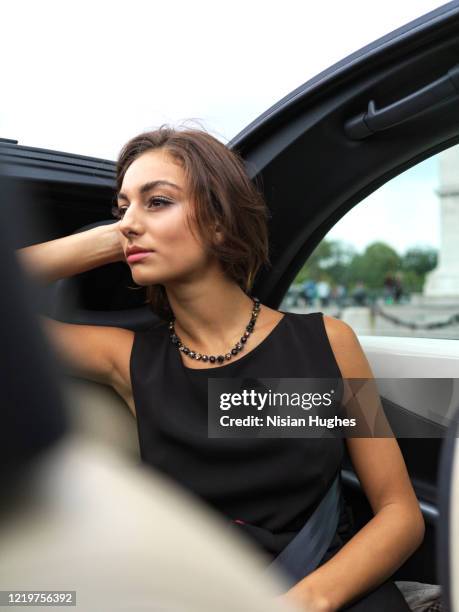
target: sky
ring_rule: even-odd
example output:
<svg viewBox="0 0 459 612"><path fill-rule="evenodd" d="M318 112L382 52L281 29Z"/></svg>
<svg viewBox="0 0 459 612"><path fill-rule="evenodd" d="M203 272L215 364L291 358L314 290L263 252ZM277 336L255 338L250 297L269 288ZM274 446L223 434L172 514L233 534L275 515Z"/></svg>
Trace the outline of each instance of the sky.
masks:
<svg viewBox="0 0 459 612"><path fill-rule="evenodd" d="M351 244L359 252L363 252L367 245L380 240L390 245L401 255L410 247L431 247L440 249L440 200L436 192L440 185L439 164L438 154L420 163L386 183L359 203L340 220L327 235L328 239L338 240Z"/></svg>
<svg viewBox="0 0 459 612"><path fill-rule="evenodd" d="M124 143L135 135L163 124L202 126L225 144L277 101L324 69L365 45L444 3L432 0L388 0L383 3L354 0L313 3L309 1L235 0L226 3L176 0L172 3L134 0L129 2L85 0L74 3L45 0L39 2L16 0L3 7L0 47L2 54L2 77L3 93L0 108L0 137L16 139L21 145L51 149L115 160ZM396 210L402 227L409 219L400 206L400 193L411 194L408 183L400 190L393 189L389 213L381 213L379 232L391 234L398 250L409 246L407 233L394 231L392 210ZM438 244L433 217L423 220L419 215L415 238L433 245ZM337 228L361 249L371 238L370 227L357 219L352 226L354 236L349 236L349 229ZM422 201L427 210L436 199L424 195ZM355 222L364 232L356 232Z"/></svg>

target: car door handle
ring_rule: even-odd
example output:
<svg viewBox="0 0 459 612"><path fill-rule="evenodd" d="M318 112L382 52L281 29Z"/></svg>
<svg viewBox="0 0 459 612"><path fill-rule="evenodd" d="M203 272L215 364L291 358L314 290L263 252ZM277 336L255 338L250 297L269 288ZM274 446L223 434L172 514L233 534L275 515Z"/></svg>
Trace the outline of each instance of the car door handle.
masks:
<svg viewBox="0 0 459 612"><path fill-rule="evenodd" d="M451 97L459 95L459 64L449 70L445 75L403 98L385 107L378 110L374 100L370 100L367 111L360 114L345 122L345 133L351 140L360 140L380 131L390 128L407 120Z"/></svg>

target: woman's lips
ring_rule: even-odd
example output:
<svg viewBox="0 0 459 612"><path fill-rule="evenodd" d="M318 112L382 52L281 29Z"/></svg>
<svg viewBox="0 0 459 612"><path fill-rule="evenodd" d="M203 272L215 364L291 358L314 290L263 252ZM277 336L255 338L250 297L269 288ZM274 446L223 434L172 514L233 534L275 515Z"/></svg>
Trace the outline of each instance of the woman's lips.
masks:
<svg viewBox="0 0 459 612"><path fill-rule="evenodd" d="M139 252L128 256L127 259L128 263L134 263L141 260L150 255L154 251L146 251L144 252Z"/></svg>

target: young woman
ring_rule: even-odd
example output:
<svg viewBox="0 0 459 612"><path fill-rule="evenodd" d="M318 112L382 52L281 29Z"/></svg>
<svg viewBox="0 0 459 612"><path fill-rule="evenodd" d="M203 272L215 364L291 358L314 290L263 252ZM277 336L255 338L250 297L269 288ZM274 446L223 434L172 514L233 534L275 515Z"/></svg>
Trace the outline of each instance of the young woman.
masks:
<svg viewBox="0 0 459 612"><path fill-rule="evenodd" d="M339 472L344 449L344 439L278 438L231 440L207 437L207 377L260 377L373 378L372 372L354 331L345 323L321 313L301 314L278 311L258 302L250 293L255 275L268 259L268 212L264 200L247 175L241 158L203 130L174 130L164 125L157 130L141 134L127 143L120 153L117 170L117 201L112 211L119 222L20 250L26 265L38 276L48 280L69 276L112 261L126 260L136 284L146 287L149 304L160 318L149 330L135 332L117 328L66 324L44 318L57 349L82 376L111 385L124 398L137 420L142 460L169 475L232 520L233 524L274 558L290 542L316 508ZM379 438L349 438L345 441L357 475L375 514L371 521L355 534L344 502L334 540L316 569L292 587L281 599L295 601L308 611L395 611L410 610L389 576L419 547L424 535L424 521L395 437Z"/></svg>

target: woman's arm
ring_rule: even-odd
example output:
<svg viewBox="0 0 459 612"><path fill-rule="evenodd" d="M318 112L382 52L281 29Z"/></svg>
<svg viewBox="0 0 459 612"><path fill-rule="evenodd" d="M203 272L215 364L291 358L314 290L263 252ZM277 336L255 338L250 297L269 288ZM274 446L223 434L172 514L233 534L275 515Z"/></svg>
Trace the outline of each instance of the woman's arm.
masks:
<svg viewBox="0 0 459 612"><path fill-rule="evenodd" d="M54 320L46 316L40 315L40 321L63 366L63 371L75 376L111 386L121 395L135 415L135 410L130 399L130 391L124 384L124 377L120 375L121 343L132 342L132 331L108 326L72 324ZM22 267L31 278L45 283L77 274L112 262L125 260L118 227L119 222L93 228L46 242L32 245L15 251Z"/></svg>
<svg viewBox="0 0 459 612"><path fill-rule="evenodd" d="M306 610L335 611L378 586L394 573L422 543L425 529L424 520L401 453L396 438L356 438L346 440L352 462L375 516L329 560L298 583L283 596L285 600L304 604ZM371 369L357 337L351 327L339 320L324 315L324 321L329 339L343 378L374 378Z"/></svg>
<svg viewBox="0 0 459 612"><path fill-rule="evenodd" d="M44 283L49 283L61 278L66 278L109 263L125 259L117 223L107 225L97 226L88 230L46 242L33 245L16 250L20 262L24 269L31 277Z"/></svg>

